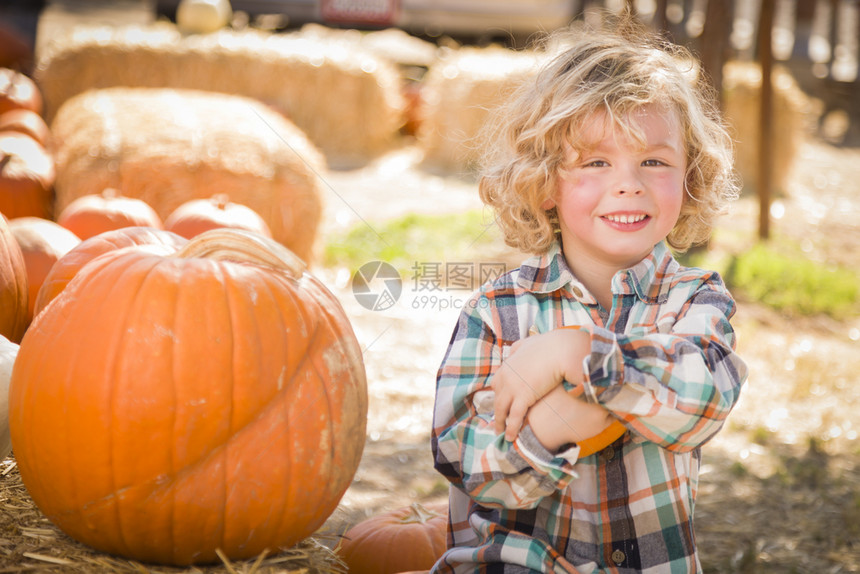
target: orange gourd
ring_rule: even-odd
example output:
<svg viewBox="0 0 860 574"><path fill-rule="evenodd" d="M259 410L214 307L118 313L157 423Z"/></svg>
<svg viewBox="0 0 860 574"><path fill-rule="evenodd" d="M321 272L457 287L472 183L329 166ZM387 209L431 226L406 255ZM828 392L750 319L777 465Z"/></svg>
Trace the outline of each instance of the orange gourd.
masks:
<svg viewBox="0 0 860 574"><path fill-rule="evenodd" d="M73 232L83 240L107 231L133 226L150 227L159 229L163 228L163 222L154 209L141 199L119 195L114 189L105 189L102 193L85 195L74 200L63 209L57 218L57 222Z"/></svg>
<svg viewBox="0 0 860 574"><path fill-rule="evenodd" d="M27 273L22 252L8 225L6 218L0 212L0 334L16 344L20 341L28 325L28 294Z"/></svg>
<svg viewBox="0 0 860 574"><path fill-rule="evenodd" d="M580 448L579 458L583 458L601 451L621 437L626 432L626 428L619 420L614 420L606 429L595 435L577 443Z"/></svg>
<svg viewBox="0 0 860 574"><path fill-rule="evenodd" d="M226 227L231 228L244 229L262 234L267 237L272 237L271 231L263 218L252 209L244 205L231 202L226 194L219 194L207 199L195 199L187 201L178 207L164 220L164 228L188 239L210 229Z"/></svg>
<svg viewBox="0 0 860 574"><path fill-rule="evenodd" d="M83 266L100 255L119 249L144 245L152 247L154 252L161 252L166 255L177 250L188 241L174 233L159 229L144 227L127 227L102 233L81 242L58 260L44 279L35 299L33 312L35 316L59 294Z"/></svg>
<svg viewBox="0 0 860 574"><path fill-rule="evenodd" d="M9 227L19 246L23 255L28 281L28 315L27 320L28 326L32 319L37 296L42 284L56 262L63 256L79 244L80 240L75 234L52 221L35 217L25 217L9 220Z"/></svg>
<svg viewBox="0 0 860 574"><path fill-rule="evenodd" d="M446 549L447 527L447 502L424 506L414 502L412 505L376 515L356 524L345 533L337 552L348 567L349 574L395 574L407 571L430 569Z"/></svg>
<svg viewBox="0 0 860 574"><path fill-rule="evenodd" d="M28 135L10 131L0 133L0 211L9 219L30 216L52 219L53 209L53 186L56 179L55 162L49 152L37 141Z"/></svg>
<svg viewBox="0 0 860 574"><path fill-rule="evenodd" d="M24 484L39 509L68 535L100 551L146 562L179 565L219 561L217 549L228 559L245 559L299 542L320 527L337 506L358 466L365 440L367 407L366 379L359 344L339 302L290 251L274 241L240 230L217 229L201 235L166 257L136 246L107 253L86 264L52 303L39 314L21 343L10 387L10 427L13 447Z"/></svg>

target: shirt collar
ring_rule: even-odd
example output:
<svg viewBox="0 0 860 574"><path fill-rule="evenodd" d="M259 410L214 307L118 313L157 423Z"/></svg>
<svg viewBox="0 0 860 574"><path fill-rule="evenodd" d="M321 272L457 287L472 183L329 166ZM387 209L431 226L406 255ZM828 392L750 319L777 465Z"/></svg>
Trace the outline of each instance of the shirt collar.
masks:
<svg viewBox="0 0 860 574"><path fill-rule="evenodd" d="M635 294L645 303L664 303L668 295L673 276L679 266L664 242L659 242L645 258L631 268L619 271L612 279L612 292L618 294ZM549 293L563 288L573 293L577 299L586 304L596 304L596 300L576 278L568 266L562 252L560 241L556 240L546 253L529 258L521 265L517 280L518 286L532 293Z"/></svg>

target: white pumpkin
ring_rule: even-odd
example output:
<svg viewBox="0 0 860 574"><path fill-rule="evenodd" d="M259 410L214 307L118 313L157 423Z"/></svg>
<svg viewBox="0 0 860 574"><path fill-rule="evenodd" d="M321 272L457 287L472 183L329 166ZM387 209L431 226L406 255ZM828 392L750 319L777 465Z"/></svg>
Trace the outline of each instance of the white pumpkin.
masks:
<svg viewBox="0 0 860 574"><path fill-rule="evenodd" d="M9 426L9 388L12 370L18 351L19 345L12 343L0 334L0 460L5 459L10 453L12 449Z"/></svg>
<svg viewBox="0 0 860 574"><path fill-rule="evenodd" d="M229 0L181 0L177 6L176 23L182 33L189 34L204 34L214 32L228 25L232 18L232 8Z"/></svg>

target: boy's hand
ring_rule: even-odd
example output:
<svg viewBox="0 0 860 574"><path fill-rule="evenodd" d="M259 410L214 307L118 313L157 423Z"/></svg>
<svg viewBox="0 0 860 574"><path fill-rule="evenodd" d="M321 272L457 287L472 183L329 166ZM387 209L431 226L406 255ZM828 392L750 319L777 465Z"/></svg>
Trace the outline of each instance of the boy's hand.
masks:
<svg viewBox="0 0 860 574"><path fill-rule="evenodd" d="M495 393L494 406L494 424L497 433L505 432L505 440L513 441L521 428L529 408L555 388L565 379L576 385L582 381L582 361L590 352L590 334L576 329L558 329L546 333L528 337L515 342L511 347L510 354L493 376L491 383Z"/></svg>
<svg viewBox="0 0 860 574"><path fill-rule="evenodd" d="M554 389L529 409L527 419L535 436L545 448L551 452L557 452L564 444L577 443L594 436L606 429L614 420L607 410L599 405L587 403L580 397L573 396L559 386Z"/></svg>

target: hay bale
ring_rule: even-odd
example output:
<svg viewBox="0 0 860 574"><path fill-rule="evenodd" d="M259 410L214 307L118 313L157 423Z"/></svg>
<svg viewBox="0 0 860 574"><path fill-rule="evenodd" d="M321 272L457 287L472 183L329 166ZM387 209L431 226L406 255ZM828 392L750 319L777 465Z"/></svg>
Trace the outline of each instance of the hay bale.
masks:
<svg viewBox="0 0 860 574"><path fill-rule="evenodd" d="M420 123L421 93L421 81L428 70L436 60L439 48L434 44L413 36L402 30L391 28L369 32L364 32L354 29L333 29L319 24L311 23L303 26L298 33L305 37L353 42L381 58L393 62L397 67L401 76L400 89L404 104L402 113L403 121L401 133L414 136Z"/></svg>
<svg viewBox="0 0 860 574"><path fill-rule="evenodd" d="M534 74L543 56L537 52L517 51L497 46L483 48L465 47L444 52L426 74L421 87L422 109L417 138L425 153L425 163L428 167L462 172L470 170L478 158L477 136L487 117L489 109L499 104L517 84Z"/></svg>
<svg viewBox="0 0 860 574"><path fill-rule="evenodd" d="M199 91L149 88L110 88L77 94L60 108L52 124L58 176L55 185L58 214L74 199L112 187L124 196L143 199L164 219L183 202L222 193L257 212L271 229L273 237L307 261L311 260L322 208L320 173L325 167L324 159L303 133L281 115L251 98Z"/></svg>
<svg viewBox="0 0 860 574"><path fill-rule="evenodd" d="M723 83L724 115L730 125L732 134L736 141L736 167L742 178L746 190L756 190L758 183L759 161L759 126L761 79L761 67L755 62L729 62L724 66ZM773 158L772 185L775 193L784 193L797 154L806 136L810 131L810 123L815 115L813 102L799 87L790 73L781 67L774 67L773 72L773 133L772 150Z"/></svg>
<svg viewBox="0 0 860 574"><path fill-rule="evenodd" d="M366 32L353 29L337 29L314 23L309 23L301 27L297 34L304 37L354 42L383 59L389 60L401 66L420 66L429 68L435 60L438 48L435 44L419 38L397 28L389 28Z"/></svg>
<svg viewBox="0 0 860 574"><path fill-rule="evenodd" d="M403 106L398 69L394 64L363 48L351 39L295 34L277 34L249 29L239 31L223 30L209 34L183 36L173 24L162 22L148 26L104 27L78 27L44 48L34 73L46 99L46 116L50 119L67 99L89 89L119 86L194 89L253 97L281 110L328 156L329 162L347 165L362 162L389 149L395 141L403 121Z"/></svg>

